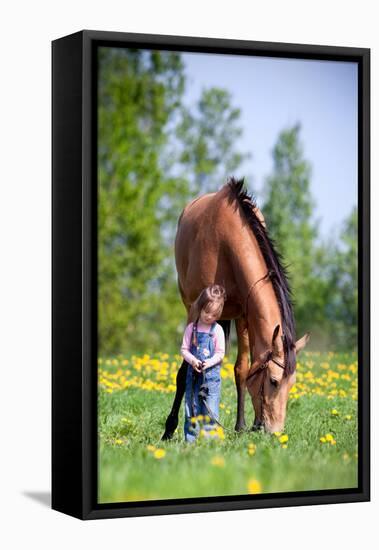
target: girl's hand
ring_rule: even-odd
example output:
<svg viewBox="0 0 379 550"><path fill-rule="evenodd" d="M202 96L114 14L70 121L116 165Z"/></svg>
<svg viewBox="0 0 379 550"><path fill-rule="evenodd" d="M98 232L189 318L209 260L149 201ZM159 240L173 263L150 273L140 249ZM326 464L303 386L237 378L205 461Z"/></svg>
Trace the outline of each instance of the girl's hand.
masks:
<svg viewBox="0 0 379 550"><path fill-rule="evenodd" d="M202 364L204 370L205 369L206 369L210 367L211 365L211 360L209 359L205 359L207 360L204 360Z"/></svg>
<svg viewBox="0 0 379 550"><path fill-rule="evenodd" d="M192 366L196 372L202 373L202 361L201 361L197 359L193 362Z"/></svg>

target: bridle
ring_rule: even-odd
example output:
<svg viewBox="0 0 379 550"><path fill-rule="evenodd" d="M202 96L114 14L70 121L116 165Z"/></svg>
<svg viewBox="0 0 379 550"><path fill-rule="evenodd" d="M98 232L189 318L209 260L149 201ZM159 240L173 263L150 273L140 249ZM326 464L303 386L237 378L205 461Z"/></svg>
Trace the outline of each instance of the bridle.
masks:
<svg viewBox="0 0 379 550"><path fill-rule="evenodd" d="M254 362L251 368L253 369L246 378L246 383L250 379L254 377L259 372L268 368L268 365L270 361L274 362L276 365L284 370L286 369L286 364L281 363L279 360L274 357L274 353L271 349L263 354L263 357Z"/></svg>
<svg viewBox="0 0 379 550"><path fill-rule="evenodd" d="M277 366L281 368L285 371L286 367L285 361L284 364L274 357L274 353L272 350L268 350L268 351L264 353L262 358L253 363L252 368L253 369L247 377L246 379L246 383L253 378L259 373L263 371L262 381L259 390L259 394L261 406L260 416L263 420L263 412L264 390L264 385L267 375L268 366L270 361L274 362Z"/></svg>
<svg viewBox="0 0 379 550"><path fill-rule="evenodd" d="M268 365L270 361L274 362L277 366L281 368L285 371L286 369L286 360L283 365L274 355L273 350L267 350L260 359L254 362L251 368L252 370L246 379L246 383L250 380L261 371L264 371L264 374L262 378L262 382L259 390L259 394L261 402L261 417L263 417L263 401L264 397L263 392L265 380L267 375L267 371ZM246 303L245 314L248 319L248 303L250 295L255 288L255 287L259 282L263 281L268 282L275 273L273 270L268 270L266 274L253 283L250 287L246 299ZM283 342L283 335L282 340Z"/></svg>

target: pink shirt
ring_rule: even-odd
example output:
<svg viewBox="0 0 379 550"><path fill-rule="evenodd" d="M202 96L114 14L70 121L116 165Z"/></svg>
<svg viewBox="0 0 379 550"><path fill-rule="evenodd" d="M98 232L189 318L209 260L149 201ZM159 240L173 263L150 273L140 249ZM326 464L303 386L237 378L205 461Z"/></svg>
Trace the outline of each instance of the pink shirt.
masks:
<svg viewBox="0 0 379 550"><path fill-rule="evenodd" d="M209 367L217 364L221 362L225 354L225 338L223 329L217 322L213 334L213 340L215 348L215 352L213 356L208 359L209 363ZM183 337L181 349L181 354L188 363L192 365L196 358L190 351L193 328L193 323L191 322L186 328ZM197 327L198 332L202 332L209 333L212 326L203 324L199 321Z"/></svg>

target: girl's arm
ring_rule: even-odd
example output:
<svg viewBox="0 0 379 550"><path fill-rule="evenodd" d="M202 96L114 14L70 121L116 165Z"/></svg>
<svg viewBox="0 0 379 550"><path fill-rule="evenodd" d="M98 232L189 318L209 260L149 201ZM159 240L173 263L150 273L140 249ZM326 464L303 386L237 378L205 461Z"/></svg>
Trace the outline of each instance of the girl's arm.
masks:
<svg viewBox="0 0 379 550"><path fill-rule="evenodd" d="M181 355L183 356L184 360L188 362L189 364L193 366L197 366L198 362L198 361L194 355L190 352L192 333L193 327L193 323L190 323L186 328L184 333L183 338L181 349Z"/></svg>
<svg viewBox="0 0 379 550"><path fill-rule="evenodd" d="M217 364L221 362L224 357L225 353L225 337L224 332L221 325L217 324L215 328L214 337L215 348L215 352L213 356L204 362L204 369L208 368Z"/></svg>

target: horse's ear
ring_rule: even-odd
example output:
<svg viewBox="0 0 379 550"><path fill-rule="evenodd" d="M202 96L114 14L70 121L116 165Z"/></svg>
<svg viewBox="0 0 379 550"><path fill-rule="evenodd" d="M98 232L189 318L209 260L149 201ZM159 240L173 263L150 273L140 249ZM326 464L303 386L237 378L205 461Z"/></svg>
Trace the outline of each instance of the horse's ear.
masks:
<svg viewBox="0 0 379 550"><path fill-rule="evenodd" d="M272 341L272 348L273 350L276 346L275 342L278 336L279 330L280 330L280 326L278 323L275 328L273 332Z"/></svg>
<svg viewBox="0 0 379 550"><path fill-rule="evenodd" d="M302 338L297 341L295 346L296 350L296 354L298 354L307 344L310 338L310 333L306 333Z"/></svg>

